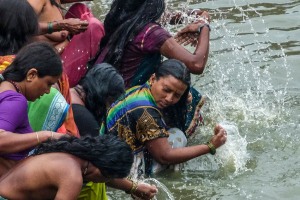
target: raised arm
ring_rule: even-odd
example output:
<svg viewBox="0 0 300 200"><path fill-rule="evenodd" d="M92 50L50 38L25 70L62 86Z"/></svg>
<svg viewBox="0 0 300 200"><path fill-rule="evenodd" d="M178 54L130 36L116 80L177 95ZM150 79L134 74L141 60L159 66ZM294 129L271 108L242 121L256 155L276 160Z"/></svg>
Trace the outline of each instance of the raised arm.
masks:
<svg viewBox="0 0 300 200"><path fill-rule="evenodd" d="M161 54L168 58L172 58L177 59L185 63L189 69L191 73L195 74L199 74L203 73L208 58L209 48L209 33L210 31L209 26L205 25L204 26L205 22L200 20L199 22L194 23L190 24L179 32L176 37L182 37L180 36L186 37L186 41L193 38L190 37L189 34L197 34L197 44L194 53L191 53L180 44L184 42L177 42L175 37L170 38L164 42L160 49ZM207 12L204 11L201 16L209 20L209 16ZM201 29L199 29L200 27L201 25ZM201 30L200 32L199 34L199 30Z"/></svg>

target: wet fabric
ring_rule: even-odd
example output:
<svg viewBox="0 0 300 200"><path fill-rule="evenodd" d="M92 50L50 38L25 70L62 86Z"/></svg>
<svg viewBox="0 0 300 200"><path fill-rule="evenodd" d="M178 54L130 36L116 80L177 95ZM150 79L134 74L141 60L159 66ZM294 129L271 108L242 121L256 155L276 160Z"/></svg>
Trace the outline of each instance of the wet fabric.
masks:
<svg viewBox="0 0 300 200"><path fill-rule="evenodd" d="M29 123L29 121L27 113L27 101L25 97L21 94L11 90L6 90L8 91L1 92L0 95L0 129L11 132L21 134L32 133L33 131ZM31 149L27 150L12 154L1 155L2 157L13 160L20 160L26 157Z"/></svg>
<svg viewBox="0 0 300 200"><path fill-rule="evenodd" d="M63 63L64 71L67 74L70 86L70 87L74 87L79 81L87 72L87 62L96 55L101 40L105 33L103 24L96 18L93 15L89 8L85 4L79 3L74 3L70 8L66 14L64 18L78 18L82 20L86 20L89 22L88 29L84 32L73 36L68 44L65 48L61 55Z"/></svg>
<svg viewBox="0 0 300 200"><path fill-rule="evenodd" d="M77 200L108 200L108 198L106 194L106 187L105 183L98 183L88 182L88 183L84 185L79 196Z"/></svg>
<svg viewBox="0 0 300 200"><path fill-rule="evenodd" d="M108 134L114 134L125 140L134 152L134 164L131 170L131 176L142 177L150 166L148 166L146 160L148 155L144 155L145 142L154 139L164 137L168 137L167 127L163 120L162 115L156 104L152 95L151 95L149 83L148 82L143 85L131 88L126 91L125 97L115 102L112 106L107 115L106 128ZM105 133L104 123L101 128L101 134Z"/></svg>
<svg viewBox="0 0 300 200"><path fill-rule="evenodd" d="M74 114L74 118L77 126L79 130L80 136L86 136L88 135L93 136L95 137L99 135L100 127L100 123L98 123L96 119L92 113L84 106L79 104L72 104L72 106Z"/></svg>
<svg viewBox="0 0 300 200"><path fill-rule="evenodd" d="M197 127L204 124L204 120L201 111L201 109L205 102L205 96L201 95L201 93L196 90L196 89L192 87L190 88L190 92L192 95L192 102L188 105L186 118L185 131L186 137L188 138L194 134Z"/></svg>
<svg viewBox="0 0 300 200"><path fill-rule="evenodd" d="M62 95L57 89L53 88L52 87L49 94L45 94L41 97L33 102L28 102L28 113L30 124L34 131L38 131L43 130L53 131L57 132L58 128L61 127L62 124L65 120L68 112L69 106L65 99Z"/></svg>
<svg viewBox="0 0 300 200"><path fill-rule="evenodd" d="M160 49L164 42L171 37L170 33L163 28L157 23L150 23L144 27L140 33L138 33L134 40L127 45L121 62L121 66L119 70L120 73L124 79L126 88L129 88L133 86L144 84L150 77L154 72L155 68L161 62L162 58L160 53ZM102 63L104 60L108 50L107 48L104 48L97 60L96 63Z"/></svg>

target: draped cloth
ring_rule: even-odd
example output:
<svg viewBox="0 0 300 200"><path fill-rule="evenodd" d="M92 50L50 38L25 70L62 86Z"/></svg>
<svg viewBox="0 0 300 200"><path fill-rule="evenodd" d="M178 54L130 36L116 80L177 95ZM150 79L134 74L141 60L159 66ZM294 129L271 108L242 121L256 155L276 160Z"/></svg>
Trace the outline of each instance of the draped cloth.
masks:
<svg viewBox="0 0 300 200"><path fill-rule="evenodd" d="M55 131L62 133L67 133L67 132L74 136L79 137L79 132L76 125L74 120L72 108L68 106L68 110L66 115L64 115L64 119L62 124L60 128ZM69 104L70 106L71 100L70 92L69 90L70 88L67 75L63 72L62 75L58 81L58 85L60 90L60 92L65 99L68 105ZM0 73L6 69L12 62L15 57L15 55L7 55L5 56L0 56ZM29 115L31 115L31 121L34 121L34 119L40 120L40 112L35 112ZM51 94L44 94L37 102L36 100L36 104L39 105L42 100L45 99L48 101L49 97L47 96ZM33 108L35 107L35 102L31 102L33 103L30 103L32 109ZM48 106L49 108L50 104L46 105L45 104L45 103L44 102L43 106ZM32 112L29 109L28 113ZM38 131L40 130L36 130L34 131ZM65 110L62 111L65 112Z"/></svg>
<svg viewBox="0 0 300 200"><path fill-rule="evenodd" d="M2 73L6 68L6 67L10 65L15 57L15 55L7 55L5 56L0 56L0 73Z"/></svg>
<svg viewBox="0 0 300 200"><path fill-rule="evenodd" d="M79 196L77 200L108 200L108 198L106 194L106 187L105 183L99 183L88 182L88 183L83 185L85 186L83 187Z"/></svg>
<svg viewBox="0 0 300 200"><path fill-rule="evenodd" d="M69 106L65 99L62 95L57 89L53 88L51 88L50 93L46 95L42 98L38 99L33 103L34 102L28 102L28 113L30 124L34 131L46 130L51 131L58 131L58 128L61 127L61 126L65 119L68 112Z"/></svg>
<svg viewBox="0 0 300 200"><path fill-rule="evenodd" d="M64 70L68 77L69 81L70 87L74 87L79 81L86 73L88 69L87 66L87 62L96 55L99 47L100 42L105 33L103 23L93 16L92 12L90 10L85 4L79 3L74 3L69 9L64 18L78 18L82 20L86 20L89 22L88 29L84 32L73 36L69 43L65 48L61 55L63 63Z"/></svg>

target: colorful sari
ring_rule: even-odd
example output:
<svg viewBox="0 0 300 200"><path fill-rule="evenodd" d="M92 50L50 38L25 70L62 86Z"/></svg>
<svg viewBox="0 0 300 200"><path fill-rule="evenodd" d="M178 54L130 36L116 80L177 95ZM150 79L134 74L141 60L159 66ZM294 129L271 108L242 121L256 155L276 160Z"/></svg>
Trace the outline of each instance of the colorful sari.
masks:
<svg viewBox="0 0 300 200"><path fill-rule="evenodd" d="M69 107L69 105L66 101L62 94L56 89L55 88L51 88L50 93L42 96L42 97L38 99L34 102L28 102L28 113L30 124L34 131L46 130L51 131L57 132L58 128L62 125L67 115Z"/></svg>
<svg viewBox="0 0 300 200"><path fill-rule="evenodd" d="M6 68L7 67L11 64L15 57L15 55L7 55L5 56L0 56L0 73L2 73Z"/></svg>
<svg viewBox="0 0 300 200"><path fill-rule="evenodd" d="M141 85L148 81L150 77L155 71L156 67L158 67L162 60L162 56L159 50L166 40L173 36L167 31L157 23L149 23L137 34L133 40L129 42L125 49L121 62L120 73L124 79L126 88L129 88L137 85ZM197 126L203 123L203 119L200 110L204 102L204 98L202 96L198 91L191 87L191 93L193 97L192 103L188 107L188 112L186 118L186 123L184 133L185 131L187 138L195 132ZM104 61L108 50L106 46L102 51L97 59L96 63L100 63ZM173 118L170 120L174 120Z"/></svg>

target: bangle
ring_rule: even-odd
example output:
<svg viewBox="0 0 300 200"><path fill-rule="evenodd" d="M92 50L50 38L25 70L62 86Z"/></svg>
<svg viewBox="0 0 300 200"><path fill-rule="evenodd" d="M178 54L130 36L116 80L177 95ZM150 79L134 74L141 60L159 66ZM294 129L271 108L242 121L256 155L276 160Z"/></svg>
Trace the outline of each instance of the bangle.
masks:
<svg viewBox="0 0 300 200"><path fill-rule="evenodd" d="M39 136L37 132L35 132L38 143L39 145L41 143L39 137Z"/></svg>
<svg viewBox="0 0 300 200"><path fill-rule="evenodd" d="M53 140L54 134L51 130L51 140Z"/></svg>
<svg viewBox="0 0 300 200"><path fill-rule="evenodd" d="M211 31L210 25L207 23L203 23L205 24L201 24L198 28L198 33L201 33L202 28L205 26L206 26L210 29L208 30Z"/></svg>
<svg viewBox="0 0 300 200"><path fill-rule="evenodd" d="M132 194L135 193L138 187L138 183L139 182L135 181L128 179L129 180L132 182L132 185L130 190L124 191L128 194Z"/></svg>
<svg viewBox="0 0 300 200"><path fill-rule="evenodd" d="M215 155L216 151L216 149L214 145L210 142L206 142L208 143L206 144L209 148L210 150L210 154Z"/></svg>
<svg viewBox="0 0 300 200"><path fill-rule="evenodd" d="M52 22L56 23L57 29L55 30L59 31L62 31L63 29L63 28L58 21L54 21Z"/></svg>
<svg viewBox="0 0 300 200"><path fill-rule="evenodd" d="M49 34L53 33L53 23L52 22L48 22L47 27L47 33Z"/></svg>

